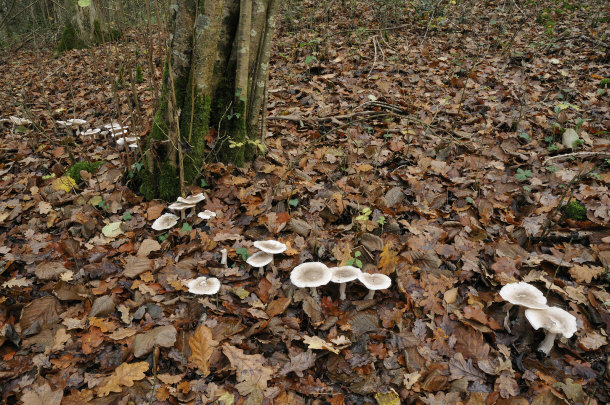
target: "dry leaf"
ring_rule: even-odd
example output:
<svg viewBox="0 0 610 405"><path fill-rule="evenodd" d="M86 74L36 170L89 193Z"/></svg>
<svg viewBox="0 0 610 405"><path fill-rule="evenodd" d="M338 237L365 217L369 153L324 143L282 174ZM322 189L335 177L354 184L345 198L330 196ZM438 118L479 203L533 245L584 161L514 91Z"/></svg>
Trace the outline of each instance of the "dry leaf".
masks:
<svg viewBox="0 0 610 405"><path fill-rule="evenodd" d="M153 266L153 261L146 257L132 256L128 256L125 261L125 267L123 273L124 276L131 278L133 278L144 272L152 270Z"/></svg>
<svg viewBox="0 0 610 405"><path fill-rule="evenodd" d="M397 264L397 252L390 248L390 244L389 243L384 246L383 250L380 255L380 259L378 265L379 270L382 274L389 275L394 272Z"/></svg>
<svg viewBox="0 0 610 405"><path fill-rule="evenodd" d="M154 346L167 347L173 346L176 340L177 331L173 325L167 325L154 328L142 334L136 336L133 342L133 351L135 357L141 357L146 355L151 352Z"/></svg>
<svg viewBox="0 0 610 405"><path fill-rule="evenodd" d="M596 278L604 272L604 268L600 266L575 265L568 270L573 279L579 283L591 283L592 279Z"/></svg>
<svg viewBox="0 0 610 405"><path fill-rule="evenodd" d="M146 362L139 362L135 363L123 363L117 367L112 375L106 378L104 382L97 389L98 396L104 397L110 394L110 392L122 392L122 386L126 386L128 387L133 386L134 382L145 378L145 373L149 368L149 364Z"/></svg>
<svg viewBox="0 0 610 405"><path fill-rule="evenodd" d="M192 353L188 360L194 364L198 368L200 373L205 377L210 374L210 360L215 348L219 342L214 340L210 329L204 325L200 325L196 330L192 337L189 339L189 343Z"/></svg>
<svg viewBox="0 0 610 405"><path fill-rule="evenodd" d="M23 405L60 405L63 397L63 389L52 390L48 383L46 382L39 386L33 385L30 390L25 391L21 398Z"/></svg>

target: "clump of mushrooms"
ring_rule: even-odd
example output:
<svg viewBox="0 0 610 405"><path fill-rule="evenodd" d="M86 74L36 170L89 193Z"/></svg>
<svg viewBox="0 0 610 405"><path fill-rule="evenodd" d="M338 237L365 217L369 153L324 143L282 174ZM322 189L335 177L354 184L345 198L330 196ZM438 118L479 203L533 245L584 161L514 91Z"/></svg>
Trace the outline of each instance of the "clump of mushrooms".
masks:
<svg viewBox="0 0 610 405"><path fill-rule="evenodd" d="M363 283L369 290L368 294L365 298L366 300L370 300L374 298L375 291L389 288L391 285L391 281L390 277L380 273L373 273L375 274L367 273L361 273L358 277L359 281Z"/></svg>
<svg viewBox="0 0 610 405"><path fill-rule="evenodd" d="M248 258L247 263L251 265L259 268L259 275L263 275L264 266L268 264L273 262L273 257L274 255L283 253L288 247L283 243L275 240L266 240L262 241L257 241L252 244L260 251ZM258 263L266 262L263 264L258 264Z"/></svg>
<svg viewBox="0 0 610 405"><path fill-rule="evenodd" d="M179 211L181 214L181 216L184 220L185 211L192 208L194 210L196 204L206 199L202 192L198 194L190 196L185 198L183 197L178 197L176 202L170 205L168 209L175 211Z"/></svg>
<svg viewBox="0 0 610 405"><path fill-rule="evenodd" d="M550 353L557 335L561 335L566 338L570 338L577 330L576 318L566 311L558 307L548 307L546 298L542 292L532 285L524 282L506 284L500 291L501 297L512 304L521 306L526 308L525 315L533 328L537 330L543 328L546 334L545 338L537 349L547 355Z"/></svg>
<svg viewBox="0 0 610 405"><path fill-rule="evenodd" d="M318 300L319 298L317 291L317 287L325 285L329 283L332 277L332 272L324 263L318 262L306 262L295 267L292 271L290 277L292 284L299 288L311 288L311 294L314 299Z"/></svg>
<svg viewBox="0 0 610 405"><path fill-rule="evenodd" d="M331 268L332 274L331 281L334 283L339 283L340 300L346 300L346 283L354 280L358 278L362 272L359 268L351 266L340 266Z"/></svg>
<svg viewBox="0 0 610 405"><path fill-rule="evenodd" d="M203 277L205 276L188 281L186 284L190 292L194 294L201 295L211 295L217 293L219 290L221 285L219 280L214 277Z"/></svg>

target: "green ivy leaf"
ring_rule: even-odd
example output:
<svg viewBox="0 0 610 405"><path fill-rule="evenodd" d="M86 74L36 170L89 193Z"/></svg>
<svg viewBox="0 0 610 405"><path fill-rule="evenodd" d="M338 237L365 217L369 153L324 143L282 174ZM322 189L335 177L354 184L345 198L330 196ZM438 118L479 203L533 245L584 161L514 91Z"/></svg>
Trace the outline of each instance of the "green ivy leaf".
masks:
<svg viewBox="0 0 610 405"><path fill-rule="evenodd" d="M292 198L294 199L289 199L289 201L288 202L291 207L295 208L297 207L299 203L299 199L297 198Z"/></svg>
<svg viewBox="0 0 610 405"><path fill-rule="evenodd" d="M189 232L193 229L191 225L190 225L186 222L182 224L181 232Z"/></svg>
<svg viewBox="0 0 610 405"><path fill-rule="evenodd" d="M237 254L241 255L241 256L244 261L248 259L250 255L249 254L246 248L237 248L236 251Z"/></svg>
<svg viewBox="0 0 610 405"><path fill-rule="evenodd" d="M132 219L132 214L128 211L123 215L122 219L125 221Z"/></svg>

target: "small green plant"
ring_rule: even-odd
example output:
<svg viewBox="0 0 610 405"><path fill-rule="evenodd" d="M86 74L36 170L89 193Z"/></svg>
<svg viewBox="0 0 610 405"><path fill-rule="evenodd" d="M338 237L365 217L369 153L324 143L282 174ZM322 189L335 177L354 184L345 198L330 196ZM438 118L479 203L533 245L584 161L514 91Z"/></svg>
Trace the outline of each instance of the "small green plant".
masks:
<svg viewBox="0 0 610 405"><path fill-rule="evenodd" d="M140 64L138 63L137 63L136 67L135 82L139 84L144 82L144 80L142 68Z"/></svg>
<svg viewBox="0 0 610 405"><path fill-rule="evenodd" d="M360 221L368 221L372 212L372 210L368 207L366 207L362 209L361 213L362 214L356 217L355 216L355 220Z"/></svg>
<svg viewBox="0 0 610 405"><path fill-rule="evenodd" d="M299 199L297 198L293 198L288 200L288 203L290 207L295 208L297 207L299 203Z"/></svg>
<svg viewBox="0 0 610 405"><path fill-rule="evenodd" d="M125 212L125 213L122 218L123 221L127 221L131 219L132 219L132 214L129 211Z"/></svg>
<svg viewBox="0 0 610 405"><path fill-rule="evenodd" d="M528 169L524 170L518 167L517 172L515 175L515 178L521 181L525 181L529 178L532 177L532 173L531 170Z"/></svg>
<svg viewBox="0 0 610 405"><path fill-rule="evenodd" d="M166 234L159 235L158 238L159 243L162 243L169 235L169 233L164 233Z"/></svg>
<svg viewBox="0 0 610 405"><path fill-rule="evenodd" d="M81 182L82 178L80 172L84 170L90 173L94 173L105 162L101 161L95 162L84 161L74 163L67 171L66 174L70 176L77 184Z"/></svg>
<svg viewBox="0 0 610 405"><path fill-rule="evenodd" d="M345 264L347 266L354 266L360 268L362 268L362 261L358 258L361 256L361 252L359 251L355 251L354 253L354 257L350 258Z"/></svg>
<svg viewBox="0 0 610 405"><path fill-rule="evenodd" d="M180 231L183 232L189 232L193 229L191 225L186 222L184 222L182 226Z"/></svg>
<svg viewBox="0 0 610 405"><path fill-rule="evenodd" d="M237 254L241 256L244 261L246 261L250 256L246 248L237 248L236 251Z"/></svg>
<svg viewBox="0 0 610 405"><path fill-rule="evenodd" d="M526 141L527 142L529 142L531 139L529 134L525 132L520 132L518 137Z"/></svg>
<svg viewBox="0 0 610 405"><path fill-rule="evenodd" d="M572 219L581 221L586 219L586 215L587 209L582 203L575 199L573 199L567 204L562 207L562 210L566 217Z"/></svg>

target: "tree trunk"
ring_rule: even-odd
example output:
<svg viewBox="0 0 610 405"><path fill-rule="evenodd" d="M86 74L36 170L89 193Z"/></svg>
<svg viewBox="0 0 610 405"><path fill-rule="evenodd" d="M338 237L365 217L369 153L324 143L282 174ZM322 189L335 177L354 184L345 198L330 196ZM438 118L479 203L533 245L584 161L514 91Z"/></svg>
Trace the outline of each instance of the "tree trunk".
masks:
<svg viewBox="0 0 610 405"><path fill-rule="evenodd" d="M267 78L270 50L279 0L172 0L170 4L171 44L165 63L160 102L147 143L144 162L146 170L142 180L141 191L147 199L158 198L172 200L185 192L184 185L193 183L201 177L204 163L211 158L205 158L206 148L209 156L241 166L247 161L252 159L261 143L257 139L259 117Z"/></svg>
<svg viewBox="0 0 610 405"><path fill-rule="evenodd" d="M103 4L103 0L90 0L86 6L82 7L79 5L77 0L64 0L64 6L67 14L65 18L64 30L57 49L61 51L72 49L77 49L99 44L106 41L116 40L120 35L119 31L104 23L101 11Z"/></svg>

